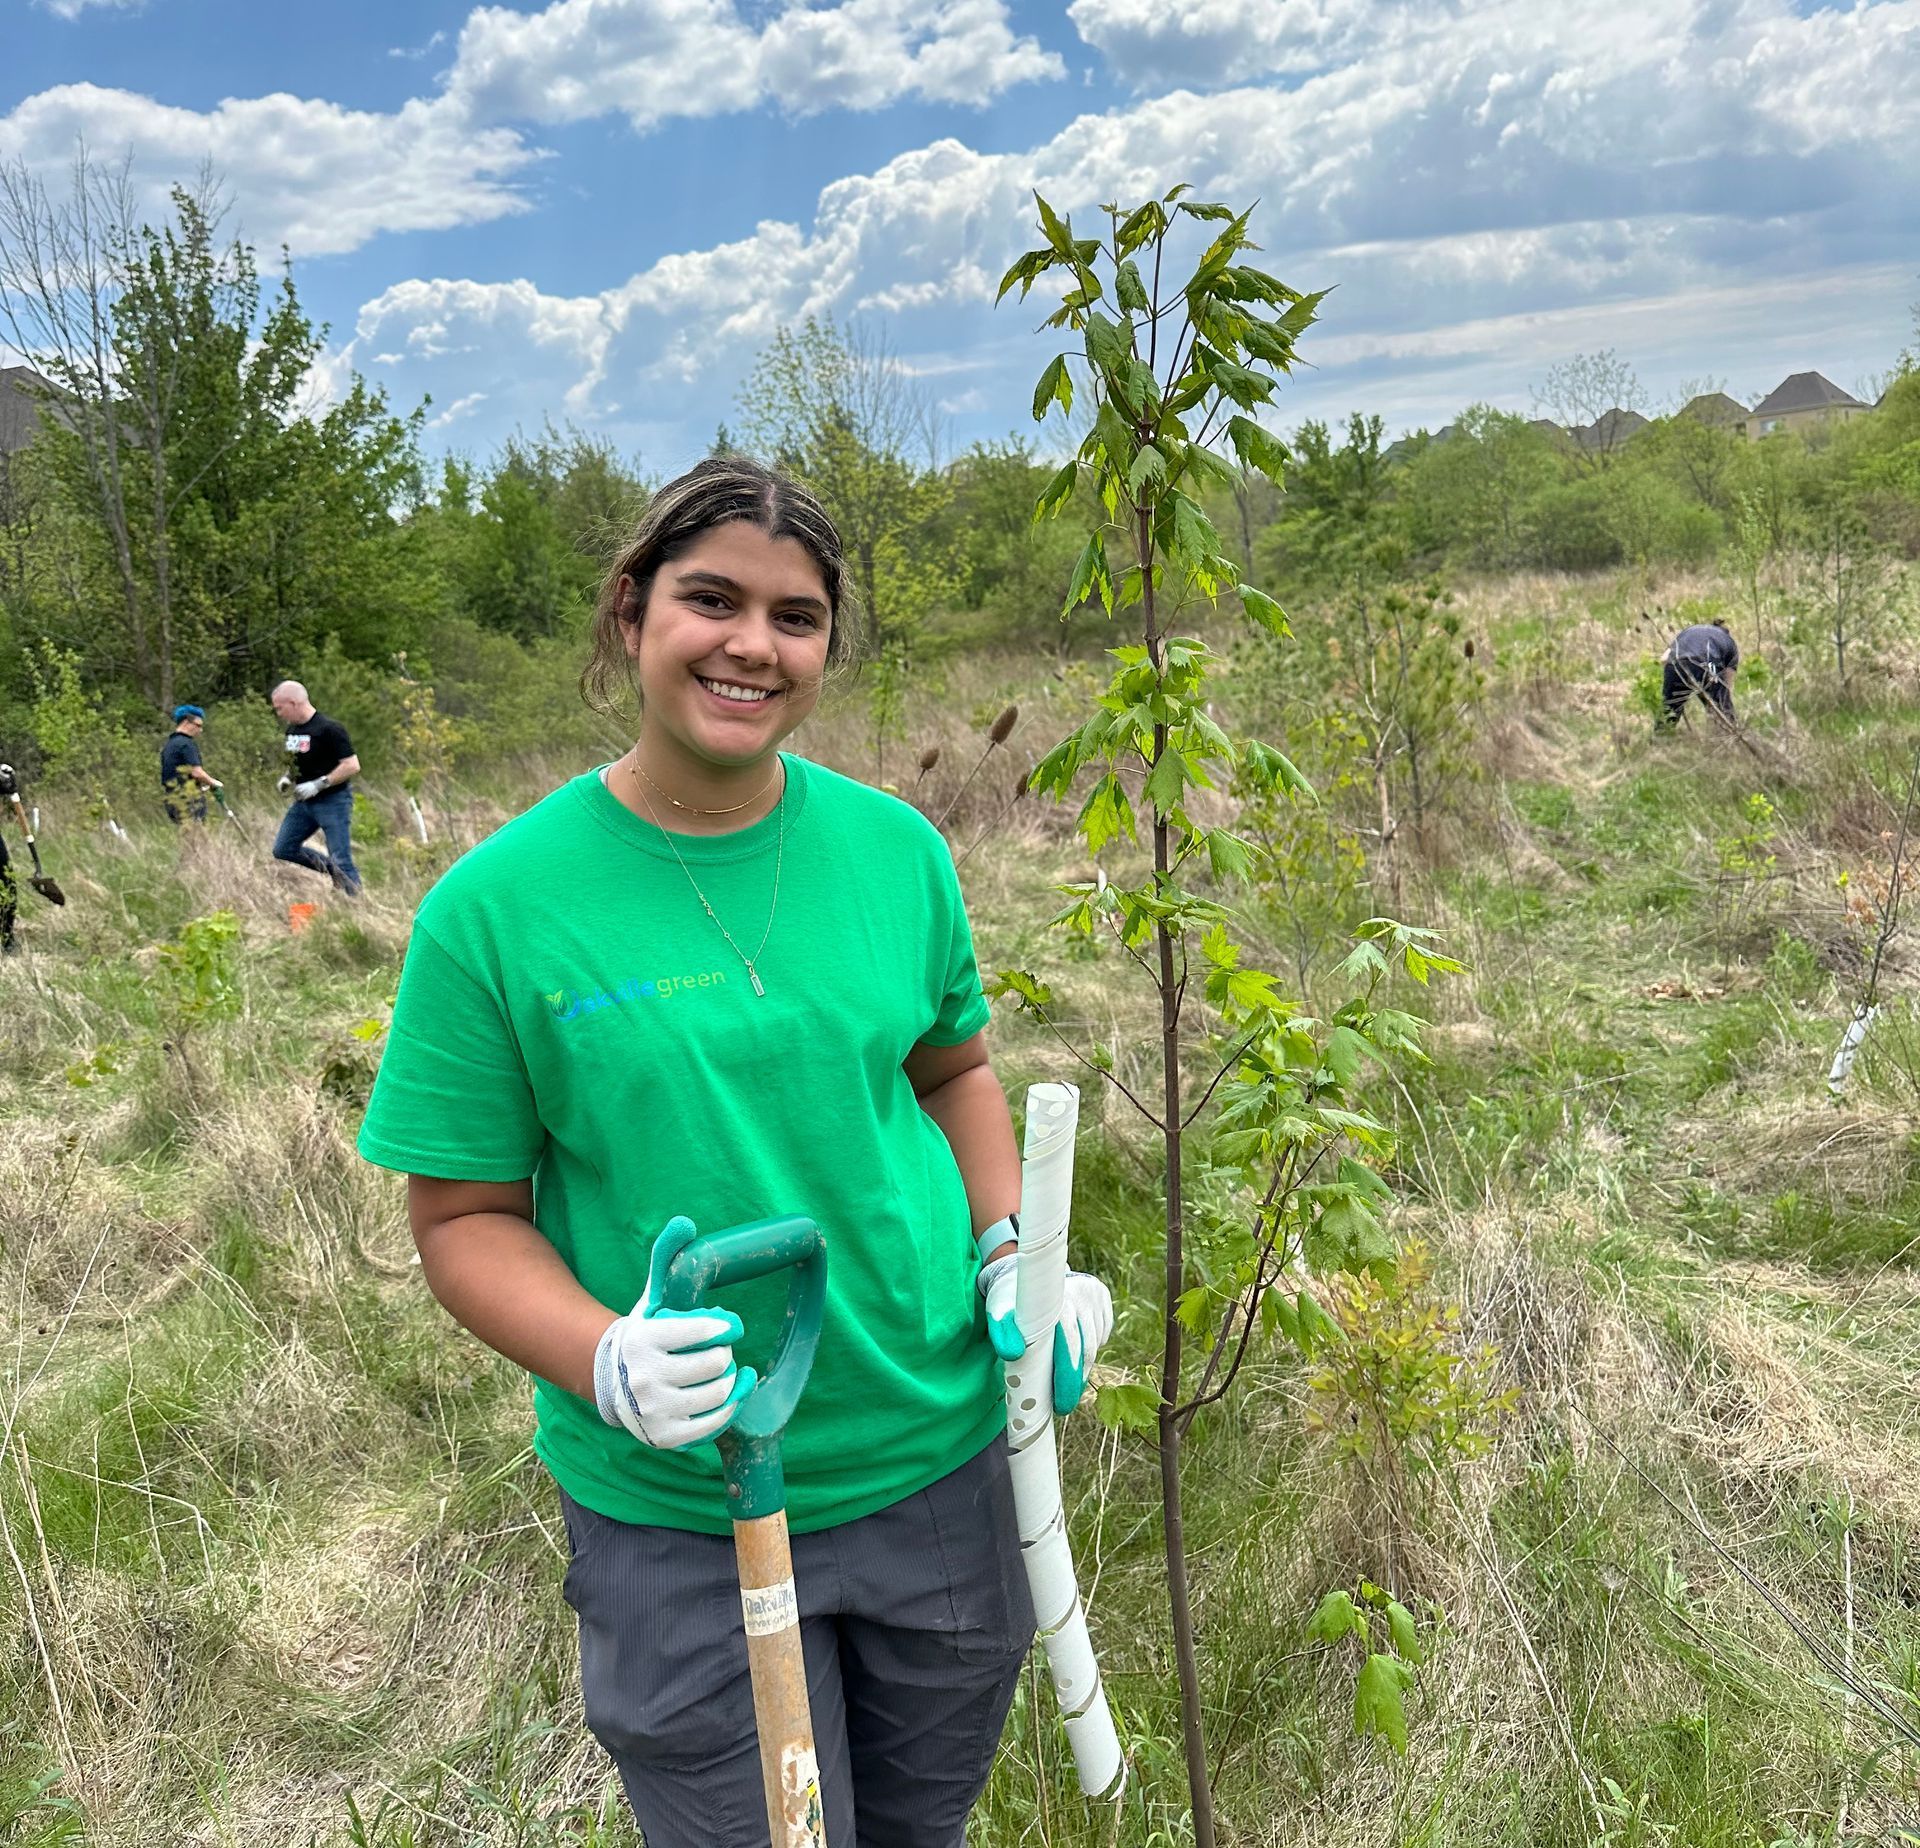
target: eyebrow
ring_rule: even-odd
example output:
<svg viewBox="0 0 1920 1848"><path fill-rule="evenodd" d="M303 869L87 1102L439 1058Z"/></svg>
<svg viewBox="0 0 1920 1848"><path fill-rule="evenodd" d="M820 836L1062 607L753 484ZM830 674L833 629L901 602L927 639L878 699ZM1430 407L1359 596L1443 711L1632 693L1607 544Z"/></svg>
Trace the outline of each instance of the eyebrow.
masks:
<svg viewBox="0 0 1920 1848"><path fill-rule="evenodd" d="M742 594L742 587L735 581L721 574L702 571L691 571L677 575L675 582L678 589L709 588L721 590L737 597ZM782 595L774 600L784 606L802 607L824 614L829 613L829 607L824 600L805 594Z"/></svg>

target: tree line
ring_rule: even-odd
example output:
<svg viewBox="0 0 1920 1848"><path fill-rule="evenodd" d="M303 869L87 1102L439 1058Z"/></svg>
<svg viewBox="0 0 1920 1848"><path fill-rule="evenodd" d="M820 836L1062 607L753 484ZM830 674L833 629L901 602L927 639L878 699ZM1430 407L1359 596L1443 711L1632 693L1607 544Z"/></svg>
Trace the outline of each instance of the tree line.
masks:
<svg viewBox="0 0 1920 1848"><path fill-rule="evenodd" d="M174 190L161 223L142 220L126 172L80 158L64 191L15 166L0 168L0 331L47 383L38 438L0 461L0 748L57 775L121 782L177 700L207 706L229 750L270 753L271 721L257 695L289 673L314 683L379 760L419 734L423 683L439 702L426 733L454 763L575 745L593 734L572 693L572 670L604 558L646 502L645 464L572 427L516 433L487 457L424 455L425 407L403 408L356 376L322 406L313 381L324 343L284 259L269 276L246 240L224 234L221 192L208 176ZM1387 446L1379 414L1302 425L1285 445L1283 488L1255 468L1221 466L1194 494L1243 565L1292 601L1397 596L1402 610L1439 608L1423 590L1443 574L1739 561L1822 547L1842 574L1863 557L1920 557L1920 374L1908 359L1875 415L1814 435L1753 442L1682 415L1656 420L1627 444L1592 454L1531 420L1478 404L1444 433ZM864 629L863 685L877 778L903 734L906 690L916 669L954 646L996 641L1069 647L1058 610L1075 565L1063 524L1031 518L1076 427L949 451L939 415L874 329L812 321L777 333L744 382L736 425L715 432L715 448L743 447L809 480L841 525Z"/></svg>

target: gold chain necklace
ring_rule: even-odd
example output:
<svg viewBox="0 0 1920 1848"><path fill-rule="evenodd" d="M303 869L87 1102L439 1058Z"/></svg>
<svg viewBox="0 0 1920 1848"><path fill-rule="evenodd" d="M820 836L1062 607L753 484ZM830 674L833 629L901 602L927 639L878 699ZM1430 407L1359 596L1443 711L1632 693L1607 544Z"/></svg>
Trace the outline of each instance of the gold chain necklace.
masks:
<svg viewBox="0 0 1920 1848"><path fill-rule="evenodd" d="M636 776L657 794L683 812L705 816L722 816L738 812L758 801L772 785L775 776L779 774L778 767L756 794L739 804L721 808L707 809L680 802L659 786L639 765L636 753L627 760Z"/></svg>
<svg viewBox="0 0 1920 1848"><path fill-rule="evenodd" d="M703 892L677 847L672 834L661 826L648 802L648 818L660 830L703 910L744 966L756 996L764 998L766 992L755 966L769 939L776 911L784 849L784 783L776 805L777 827L776 865L766 927L761 940L751 957L741 950ZM647 802L643 793L640 800Z"/></svg>

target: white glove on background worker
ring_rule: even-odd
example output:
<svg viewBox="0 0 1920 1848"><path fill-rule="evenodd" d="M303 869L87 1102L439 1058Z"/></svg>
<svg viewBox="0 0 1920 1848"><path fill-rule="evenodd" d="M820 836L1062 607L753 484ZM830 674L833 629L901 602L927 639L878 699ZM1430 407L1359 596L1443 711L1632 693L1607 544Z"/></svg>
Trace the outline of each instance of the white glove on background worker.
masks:
<svg viewBox="0 0 1920 1848"><path fill-rule="evenodd" d="M1070 1270L1066 1277L1055 1337L1053 1393L1055 1415L1066 1416L1080 1403L1093 1362L1112 1330L1113 1312L1110 1290L1097 1276ZM1018 1215L1010 1215L980 1234L976 1242L983 1263L976 1282L985 1303L990 1342L1003 1360L1017 1360L1025 1350L1015 1314L1017 1252L989 1260L988 1255L1004 1243L1019 1241Z"/></svg>
<svg viewBox="0 0 1920 1848"><path fill-rule="evenodd" d="M667 1272L676 1254L698 1235L692 1220L676 1215L655 1241L645 1293L632 1312L610 1324L596 1347L594 1371L595 1399L604 1422L625 1428L642 1444L666 1450L688 1449L710 1440L724 1430L758 1380L753 1368L736 1368L731 1344L744 1334L740 1320L728 1310L678 1311L661 1306Z"/></svg>

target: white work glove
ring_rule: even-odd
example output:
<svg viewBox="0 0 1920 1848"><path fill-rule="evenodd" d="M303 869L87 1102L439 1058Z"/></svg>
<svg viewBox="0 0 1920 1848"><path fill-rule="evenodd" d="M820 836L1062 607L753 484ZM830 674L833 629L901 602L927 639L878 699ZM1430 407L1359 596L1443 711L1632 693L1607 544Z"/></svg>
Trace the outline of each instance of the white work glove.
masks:
<svg viewBox="0 0 1920 1848"><path fill-rule="evenodd" d="M739 1317L722 1309L679 1311L660 1306L668 1269L677 1253L697 1236L692 1220L676 1215L655 1241L646 1289L634 1310L609 1326L596 1348L594 1372L595 1398L604 1422L623 1427L642 1444L665 1450L685 1450L711 1440L724 1430L758 1380L753 1368L736 1368L730 1344L744 1333Z"/></svg>
<svg viewBox="0 0 1920 1848"><path fill-rule="evenodd" d="M1056 1416L1066 1416L1080 1404L1092 1365L1113 1328L1111 1291L1095 1276L1070 1270L1065 1278L1059 1319L1054 1330L1053 1403ZM1017 1360L1025 1350L1015 1314L1017 1252L984 1262L976 1282L985 1302L989 1339L1002 1360ZM982 1254L1018 1237L1018 1220L1010 1216L978 1236Z"/></svg>
<svg viewBox="0 0 1920 1848"><path fill-rule="evenodd" d="M278 778L275 786L277 792L284 794L290 792L294 786L293 778L289 775L283 773Z"/></svg>
<svg viewBox="0 0 1920 1848"><path fill-rule="evenodd" d="M293 793L298 798L305 801L311 801L329 787L324 778L314 778L294 785Z"/></svg>

